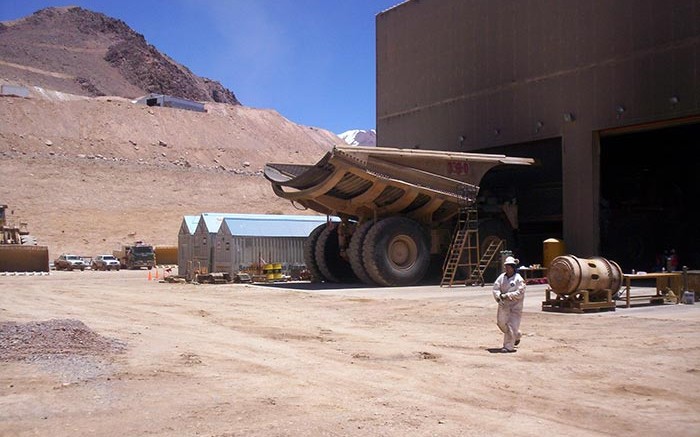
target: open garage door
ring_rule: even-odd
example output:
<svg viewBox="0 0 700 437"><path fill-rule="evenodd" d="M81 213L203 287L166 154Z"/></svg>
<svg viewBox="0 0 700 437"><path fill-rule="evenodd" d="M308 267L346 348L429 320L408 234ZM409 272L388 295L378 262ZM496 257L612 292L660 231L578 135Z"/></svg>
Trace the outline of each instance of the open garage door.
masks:
<svg viewBox="0 0 700 437"><path fill-rule="evenodd" d="M602 256L617 261L625 273L632 270L659 271L666 265L665 257L672 249L676 252L680 266L686 265L692 269L700 269L700 227L698 217L698 201L700 197L700 122L652 129L641 128L634 132L618 131L602 132L600 140L600 172L601 176L600 195L600 244Z"/></svg>
<svg viewBox="0 0 700 437"><path fill-rule="evenodd" d="M562 138L552 138L540 141L479 150L485 153L507 153L511 156L528 157L536 159L535 165L524 168L492 168L482 179L478 198L479 216L480 222L484 221L479 234L486 233L495 226L502 230L510 229L511 233L506 235L509 247L524 265L543 263L543 241L549 238L561 239L563 234L562 192ZM504 217L498 218L503 204L508 202L517 205L517 229L513 230L511 225ZM479 235L483 239L487 235ZM487 277L491 279L492 274Z"/></svg>

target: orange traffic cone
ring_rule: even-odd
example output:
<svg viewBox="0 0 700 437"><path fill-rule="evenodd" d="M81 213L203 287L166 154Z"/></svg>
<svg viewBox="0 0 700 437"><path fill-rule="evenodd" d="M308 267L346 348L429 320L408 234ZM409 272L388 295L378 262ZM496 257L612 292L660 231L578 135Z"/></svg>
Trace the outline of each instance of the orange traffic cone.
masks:
<svg viewBox="0 0 700 437"><path fill-rule="evenodd" d="M158 279L159 277L158 268L155 268L155 279Z"/></svg>
<svg viewBox="0 0 700 437"><path fill-rule="evenodd" d="M150 269L148 272L148 281L151 281L152 279L152 275Z"/></svg>

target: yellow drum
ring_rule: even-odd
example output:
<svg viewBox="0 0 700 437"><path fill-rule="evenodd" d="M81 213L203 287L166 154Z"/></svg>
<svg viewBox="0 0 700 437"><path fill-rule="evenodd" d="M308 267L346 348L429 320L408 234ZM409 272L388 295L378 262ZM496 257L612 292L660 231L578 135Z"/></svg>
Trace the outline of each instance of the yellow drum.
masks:
<svg viewBox="0 0 700 437"><path fill-rule="evenodd" d="M550 238L543 241L543 266L548 269L550 268L552 260L554 260L556 257L565 255L565 246L563 241L554 238Z"/></svg>

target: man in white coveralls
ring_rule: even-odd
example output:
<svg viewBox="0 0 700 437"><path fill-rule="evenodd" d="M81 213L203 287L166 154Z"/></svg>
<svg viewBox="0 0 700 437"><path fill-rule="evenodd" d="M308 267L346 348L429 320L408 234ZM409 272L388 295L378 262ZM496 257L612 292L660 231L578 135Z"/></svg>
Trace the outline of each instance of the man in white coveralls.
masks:
<svg viewBox="0 0 700 437"><path fill-rule="evenodd" d="M518 261L510 255L504 262L505 272L498 277L494 283L493 292L493 296L498 303L497 324L499 328L504 334L503 347L500 352L507 353L516 352L515 346L520 343L521 333L519 329L521 321L525 289L525 281L516 270Z"/></svg>

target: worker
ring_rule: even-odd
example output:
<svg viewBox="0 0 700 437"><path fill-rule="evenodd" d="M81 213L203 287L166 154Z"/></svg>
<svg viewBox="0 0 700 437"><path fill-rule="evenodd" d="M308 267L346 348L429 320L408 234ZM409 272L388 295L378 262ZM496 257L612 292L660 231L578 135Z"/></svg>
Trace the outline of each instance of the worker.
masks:
<svg viewBox="0 0 700 437"><path fill-rule="evenodd" d="M500 330L504 333L503 346L500 352L507 353L516 352L515 346L519 345L522 333L519 328L521 321L525 289L525 281L517 271L518 260L511 256L505 258L504 267L505 271L494 281L493 296L498 303L497 324Z"/></svg>

